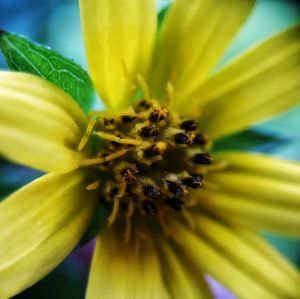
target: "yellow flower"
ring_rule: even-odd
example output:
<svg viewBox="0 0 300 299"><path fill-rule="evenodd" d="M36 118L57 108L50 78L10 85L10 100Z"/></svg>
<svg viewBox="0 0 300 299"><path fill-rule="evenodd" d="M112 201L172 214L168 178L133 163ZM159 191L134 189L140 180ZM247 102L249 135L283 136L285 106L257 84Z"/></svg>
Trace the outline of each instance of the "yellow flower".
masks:
<svg viewBox="0 0 300 299"><path fill-rule="evenodd" d="M254 4L252 0L213 1L177 0L172 4L161 29L157 34L155 0L81 0L80 7L89 65L94 83L107 108L105 113L94 112L87 117L67 94L47 81L29 74L8 72L0 72L0 153L9 159L50 173L22 188L0 204L0 298L8 298L27 288L46 275L62 261L78 243L92 218L98 202L111 209L108 226L100 232L93 257L86 298L134 299L147 298L212 298L203 273L210 274L229 288L240 298L261 299L300 298L300 273L261 238L256 231L262 229L295 236L300 236L300 164L278 160L262 155L237 152L221 152L213 154L214 164L208 151L216 138L235 132L296 105L299 101L300 81L300 51L299 26L293 27L250 50L216 74L211 75L211 70L247 18ZM137 85L144 90L143 101L136 100ZM202 134L196 133L196 126Z"/></svg>

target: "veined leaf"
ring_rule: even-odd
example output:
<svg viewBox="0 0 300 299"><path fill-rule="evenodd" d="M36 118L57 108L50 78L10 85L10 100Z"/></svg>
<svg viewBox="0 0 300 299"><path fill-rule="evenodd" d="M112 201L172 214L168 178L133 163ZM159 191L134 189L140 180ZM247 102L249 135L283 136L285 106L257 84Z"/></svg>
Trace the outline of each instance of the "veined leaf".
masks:
<svg viewBox="0 0 300 299"><path fill-rule="evenodd" d="M73 99L77 102L85 112L89 111L93 103L94 97L94 92L91 81L86 71L73 61L61 55L47 47L37 44L24 37L6 32L0 30L0 47L6 59L8 65L11 70L25 72L37 75L55 84L71 95Z"/></svg>
<svg viewBox="0 0 300 299"><path fill-rule="evenodd" d="M216 140L213 146L212 152L213 151L240 150L249 150L249 149L266 152L277 147L285 144L289 141L288 139L278 135L272 135L272 133L267 132L263 132L256 130L252 129L248 129L235 134L229 135Z"/></svg>

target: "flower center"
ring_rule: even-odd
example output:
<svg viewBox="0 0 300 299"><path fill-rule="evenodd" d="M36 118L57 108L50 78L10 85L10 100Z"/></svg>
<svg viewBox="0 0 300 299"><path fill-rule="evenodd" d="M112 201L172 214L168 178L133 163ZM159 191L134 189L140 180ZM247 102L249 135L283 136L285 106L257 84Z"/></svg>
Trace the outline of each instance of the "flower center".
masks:
<svg viewBox="0 0 300 299"><path fill-rule="evenodd" d="M127 216L131 217L136 214L154 217L165 210L172 209L176 211L181 211L189 200L189 191L202 187L203 179L207 166L212 163L212 156L205 150L209 142L207 135L198 133L197 123L193 120L180 118L178 114L154 100L142 100L128 110L113 114L98 112L91 113L90 120L86 133L79 145L79 150L87 150L90 158L83 161L82 165L91 167L96 170L101 178L87 187L95 190L101 183L103 199L111 207L112 211L108 220L111 225L118 217Z"/></svg>

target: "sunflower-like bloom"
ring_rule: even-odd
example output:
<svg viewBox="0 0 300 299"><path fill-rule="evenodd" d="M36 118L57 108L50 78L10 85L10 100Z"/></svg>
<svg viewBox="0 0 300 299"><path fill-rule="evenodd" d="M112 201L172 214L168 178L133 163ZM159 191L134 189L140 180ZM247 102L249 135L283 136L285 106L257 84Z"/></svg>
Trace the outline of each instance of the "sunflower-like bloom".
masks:
<svg viewBox="0 0 300 299"><path fill-rule="evenodd" d="M256 231L265 230L296 236L300 236L300 164L243 152L225 152L211 153L212 144L218 138L237 131L295 106L299 102L300 80L300 52L299 25L291 28L267 40L236 59L217 73L211 73L212 69L250 13L254 1L177 0L171 6L158 31L155 0L81 0L80 6L88 60L93 81L107 108L106 112L95 112L85 115L77 104L62 90L45 80L29 74L9 72L0 72L0 153L11 160L49 173L19 190L0 204L0 298L8 298L37 282L59 264L76 246L87 228L98 205L109 211L107 224L99 234L95 247L88 284L86 298L132 299L169 298L207 299L212 297L204 277L206 273L214 277L243 299L261 299L300 298L300 273L261 238Z"/></svg>

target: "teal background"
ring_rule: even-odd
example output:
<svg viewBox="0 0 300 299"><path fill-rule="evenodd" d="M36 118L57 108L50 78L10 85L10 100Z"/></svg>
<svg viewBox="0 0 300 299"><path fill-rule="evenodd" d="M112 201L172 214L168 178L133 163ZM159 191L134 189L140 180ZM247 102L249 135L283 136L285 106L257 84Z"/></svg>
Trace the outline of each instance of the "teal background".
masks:
<svg viewBox="0 0 300 299"><path fill-rule="evenodd" d="M36 41L50 46L55 50L68 57L74 59L84 67L87 67L81 34L79 12L76 0L20 0L16 1L6 0L0 0L0 28L23 34ZM218 65L216 70L225 65L234 57L243 51L270 36L300 21L300 7L297 1L279 0L258 0L253 13ZM59 298L84 298L84 291L87 277L89 254L83 251L70 257L56 270L34 287L15 298L43 298L48 299ZM300 161L300 108L298 107L278 117L257 125L257 128L284 135L290 137L292 141L281 147L272 149L273 155ZM271 235L264 233L265 237L289 258L294 263L300 266L300 241ZM27 175L27 170L10 164L5 164L5 168L0 168L0 179L10 179L12 186L19 186L26 180L32 179L40 174L30 171L30 176ZM214 289L220 299L235 298L218 286ZM0 58L1 69L5 68L4 60ZM18 174L10 178L7 174L15 173L16 168ZM160 1L159 6L161 7L169 1ZM6 163L0 160L0 165Z"/></svg>

